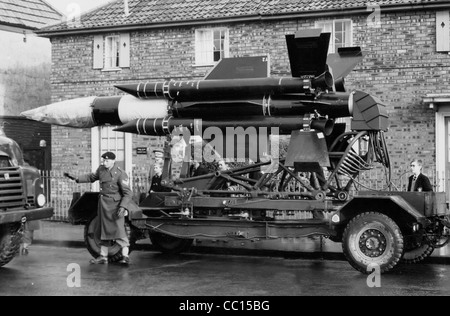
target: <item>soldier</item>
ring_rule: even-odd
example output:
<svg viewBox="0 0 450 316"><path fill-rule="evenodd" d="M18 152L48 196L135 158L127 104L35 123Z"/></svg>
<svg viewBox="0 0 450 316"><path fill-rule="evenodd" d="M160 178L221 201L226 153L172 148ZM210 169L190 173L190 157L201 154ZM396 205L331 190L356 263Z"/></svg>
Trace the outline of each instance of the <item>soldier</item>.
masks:
<svg viewBox="0 0 450 316"><path fill-rule="evenodd" d="M114 241L122 247L122 255L123 257L119 263L126 265L130 264L129 253L129 249L130 243L125 228L125 221L124 217L128 215L128 208L131 204L132 200L132 191L129 186L129 179L126 173L119 168L115 162L116 156L113 152L108 152L102 155L102 164L95 173L83 175L74 179L78 183L92 183L96 181L100 181L100 194L98 208L101 230L101 247L100 256L90 261L91 264L108 264L108 248ZM72 178L70 175L65 175Z"/></svg>

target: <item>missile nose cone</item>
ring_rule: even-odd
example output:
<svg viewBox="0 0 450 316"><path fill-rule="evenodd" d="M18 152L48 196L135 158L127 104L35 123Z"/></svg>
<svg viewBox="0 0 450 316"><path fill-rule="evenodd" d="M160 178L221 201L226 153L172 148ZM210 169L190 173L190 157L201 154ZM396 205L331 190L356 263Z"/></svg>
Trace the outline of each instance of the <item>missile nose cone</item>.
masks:
<svg viewBox="0 0 450 316"><path fill-rule="evenodd" d="M131 133L135 133L136 129L136 121L133 121L114 129L114 131L118 132Z"/></svg>
<svg viewBox="0 0 450 316"><path fill-rule="evenodd" d="M20 115L32 120L50 124L78 128L90 128L95 126L92 116L92 110L91 105L96 97L89 97L87 98L82 98L55 103L49 105L38 107L38 108L22 112Z"/></svg>
<svg viewBox="0 0 450 316"><path fill-rule="evenodd" d="M43 122L44 120L45 114L41 106L40 108L38 108L22 112L20 115L30 120L38 121L39 122Z"/></svg>
<svg viewBox="0 0 450 316"><path fill-rule="evenodd" d="M130 84L128 85L116 85L115 87L120 90L135 97L140 98L138 91L138 85L136 84Z"/></svg>

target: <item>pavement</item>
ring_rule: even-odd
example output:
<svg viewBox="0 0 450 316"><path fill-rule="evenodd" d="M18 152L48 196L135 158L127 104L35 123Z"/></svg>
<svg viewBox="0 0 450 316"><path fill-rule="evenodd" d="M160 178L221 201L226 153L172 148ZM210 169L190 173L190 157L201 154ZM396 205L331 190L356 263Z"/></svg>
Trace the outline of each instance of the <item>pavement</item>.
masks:
<svg viewBox="0 0 450 316"><path fill-rule="evenodd" d="M256 242L236 241L227 242L199 241L195 242L191 248L190 253L196 253L242 255L289 258L292 259L296 258L334 260L346 260L342 252L341 244L319 237L307 237L309 238L286 239ZM41 221L41 229L34 231L34 244L64 247L85 248L84 237L84 226L75 226L65 222ZM436 249L432 255L424 261L424 263L439 264L450 264L450 245L440 249ZM141 251L150 251L154 250L150 240L140 240L136 246L136 250Z"/></svg>

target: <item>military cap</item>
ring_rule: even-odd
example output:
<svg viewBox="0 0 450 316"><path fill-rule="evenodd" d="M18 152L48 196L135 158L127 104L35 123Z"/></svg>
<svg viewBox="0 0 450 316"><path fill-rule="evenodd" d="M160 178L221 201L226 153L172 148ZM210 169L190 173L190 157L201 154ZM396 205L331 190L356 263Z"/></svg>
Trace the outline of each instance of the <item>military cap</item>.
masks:
<svg viewBox="0 0 450 316"><path fill-rule="evenodd" d="M114 153L110 152L107 152L105 153L101 156L103 159L114 160L116 159L116 155Z"/></svg>

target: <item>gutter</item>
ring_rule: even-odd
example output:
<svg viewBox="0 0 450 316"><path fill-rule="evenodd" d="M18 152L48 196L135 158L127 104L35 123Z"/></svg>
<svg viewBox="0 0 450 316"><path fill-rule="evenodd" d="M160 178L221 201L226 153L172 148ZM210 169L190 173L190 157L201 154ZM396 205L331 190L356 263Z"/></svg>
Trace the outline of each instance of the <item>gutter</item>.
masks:
<svg viewBox="0 0 450 316"><path fill-rule="evenodd" d="M120 31L125 32L178 27L201 26L208 24L224 24L246 22L263 22L268 21L298 19L316 17L336 17L352 15L365 15L370 13L368 7L358 7L356 8L347 8L323 10L318 10L302 12L283 13L271 14L257 14L234 17L220 18L202 19L179 21L171 21L159 23L148 23L101 27L73 29L73 30L68 29L51 31L40 30L36 31L37 35L43 37L52 37L70 35L78 35L98 33L116 32ZM397 4L380 6L382 13L393 12L418 11L427 10L438 10L450 9L450 1L440 1L440 2L416 4Z"/></svg>

